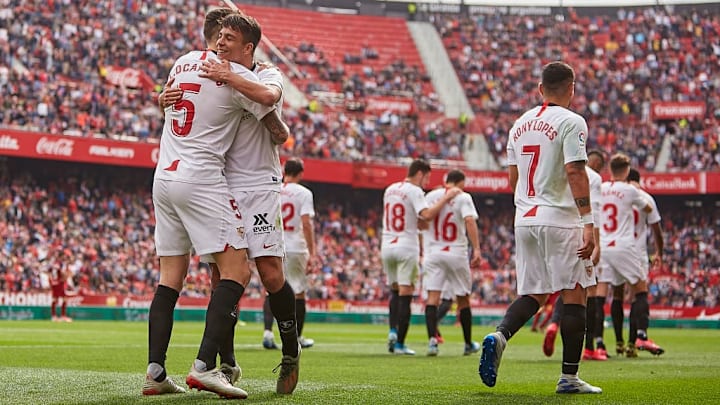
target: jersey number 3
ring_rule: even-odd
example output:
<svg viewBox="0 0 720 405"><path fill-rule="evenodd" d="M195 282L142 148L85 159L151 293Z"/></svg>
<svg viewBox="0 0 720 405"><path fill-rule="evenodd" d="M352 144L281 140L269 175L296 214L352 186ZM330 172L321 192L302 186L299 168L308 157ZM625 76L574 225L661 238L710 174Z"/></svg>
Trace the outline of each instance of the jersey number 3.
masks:
<svg viewBox="0 0 720 405"><path fill-rule="evenodd" d="M184 111L185 117L184 122L177 119L172 119L172 130L173 134L179 137L185 137L190 133L195 115L195 105L191 100L185 99L180 99L172 105L172 110L175 112L180 111ZM201 84L193 83L180 83L179 88L186 92L198 94L200 92Z"/></svg>

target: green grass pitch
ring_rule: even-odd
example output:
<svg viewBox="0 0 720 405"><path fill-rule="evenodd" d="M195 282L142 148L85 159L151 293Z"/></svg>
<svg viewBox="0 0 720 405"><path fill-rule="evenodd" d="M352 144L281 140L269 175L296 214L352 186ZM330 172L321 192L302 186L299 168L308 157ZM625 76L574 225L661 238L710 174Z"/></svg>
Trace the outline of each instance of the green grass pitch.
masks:
<svg viewBox="0 0 720 405"><path fill-rule="evenodd" d="M280 361L280 352L261 348L261 325L252 323L236 328L236 352L244 375L238 384L250 393L247 403L323 404L459 404L482 403L510 404L581 403L624 404L720 404L720 331L692 329L650 329L651 337L667 350L660 358L641 351L638 359L613 358L605 362L582 362L580 377L604 389L602 395L562 396L553 393L560 370L560 338L553 358L546 358L541 351L542 336L524 329L511 340L503 358L496 388L484 387L477 373L478 355L462 356L461 329L451 326L441 327L446 340L436 358L425 357L426 343L424 326L412 325L407 343L419 353L414 357L388 355L385 344L386 328L378 325L338 324L308 324L305 335L316 339L316 347L304 350L301 361L300 382L294 395L281 397L274 394L276 375L271 371ZM69 324L46 321L0 321L0 404L192 404L225 401L208 392L144 398L140 394L147 357L147 324L139 322L109 322L77 321ZM197 351L203 327L202 322L176 322L167 361L168 373L184 386L184 378ZM492 327L474 327L475 340L480 340ZM609 344L614 344L611 331L606 331Z"/></svg>

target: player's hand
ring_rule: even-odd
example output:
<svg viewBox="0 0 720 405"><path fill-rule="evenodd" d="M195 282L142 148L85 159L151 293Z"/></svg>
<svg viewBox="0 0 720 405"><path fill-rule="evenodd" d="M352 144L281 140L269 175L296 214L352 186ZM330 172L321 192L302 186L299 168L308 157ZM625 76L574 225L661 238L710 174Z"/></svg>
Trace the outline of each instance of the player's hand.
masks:
<svg viewBox="0 0 720 405"><path fill-rule="evenodd" d="M583 244L581 248L577 250L578 257L582 259L586 259L590 258L593 252L594 248L594 243L593 226L589 225L583 227Z"/></svg>
<svg viewBox="0 0 720 405"><path fill-rule="evenodd" d="M268 61L265 61L261 62L256 62L256 68L258 73L264 70L269 69L279 69L277 66L272 63Z"/></svg>
<svg viewBox="0 0 720 405"><path fill-rule="evenodd" d="M419 217L418 216L417 225L418 230L423 231L429 229L429 221L427 221Z"/></svg>
<svg viewBox="0 0 720 405"><path fill-rule="evenodd" d="M474 250L470 262L470 267L472 268L476 268L480 266L481 262L482 259L479 251Z"/></svg>
<svg viewBox="0 0 720 405"><path fill-rule="evenodd" d="M455 197L463 192L463 190L458 187L452 187L448 189L447 190L445 195L448 200L448 201Z"/></svg>
<svg viewBox="0 0 720 405"><path fill-rule="evenodd" d="M171 87L174 83L175 78L173 77L166 83L162 93L158 97L158 102L161 108L164 109L172 105L181 99L183 94L183 90L177 87Z"/></svg>
<svg viewBox="0 0 720 405"><path fill-rule="evenodd" d="M227 60L223 60L219 62L214 60L205 60L200 68L204 72L199 74L199 77L203 78L207 78L214 81L223 83L227 82L228 78L232 73L230 66L230 64Z"/></svg>
<svg viewBox="0 0 720 405"><path fill-rule="evenodd" d="M311 254L308 258L306 269L306 274L311 274L312 272L320 267L321 263L319 259L315 254Z"/></svg>

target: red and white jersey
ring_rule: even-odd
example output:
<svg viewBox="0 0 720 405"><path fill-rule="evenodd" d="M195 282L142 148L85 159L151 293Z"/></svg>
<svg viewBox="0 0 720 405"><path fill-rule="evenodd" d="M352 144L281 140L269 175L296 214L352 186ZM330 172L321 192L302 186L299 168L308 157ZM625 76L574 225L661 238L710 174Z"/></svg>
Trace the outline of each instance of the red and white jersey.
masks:
<svg viewBox="0 0 720 405"><path fill-rule="evenodd" d="M305 239L302 220L302 215L309 215L312 219L315 215L313 199L313 195L311 191L302 185L295 183L283 183L280 192L281 207L282 211L285 247L286 252L293 253L308 253L308 247Z"/></svg>
<svg viewBox="0 0 720 405"><path fill-rule="evenodd" d="M616 246L625 248L629 245L636 245L633 206L645 207L648 203L635 187L626 182L610 181L602 183L602 224L600 228L600 236L603 249L607 247L611 248Z"/></svg>
<svg viewBox="0 0 720 405"><path fill-rule="evenodd" d="M634 225L635 225L634 229L637 245L641 253L641 257L644 261L648 256L647 242L648 226L657 223L661 222L661 217L658 210L656 202L652 196L642 189L637 189L647 204L651 205L652 210L649 214L643 210L644 206L633 206Z"/></svg>
<svg viewBox="0 0 720 405"><path fill-rule="evenodd" d="M602 200L602 179L600 175L592 169L586 166L586 171L588 176L590 188L590 195L593 221L595 227L600 227L601 220Z"/></svg>
<svg viewBox="0 0 720 405"><path fill-rule="evenodd" d="M585 145L588 133L587 124L581 116L561 106L546 103L528 111L517 120L509 133L507 149L508 165L517 166L519 176L514 196L516 209L515 226L525 226L542 225L569 228L580 227L580 216L570 189L565 169L567 163L587 160Z"/></svg>
<svg viewBox="0 0 720 405"><path fill-rule="evenodd" d="M460 256L468 256L468 239L466 235L466 229L465 218L470 217L474 219L478 218L477 210L471 197L468 193L461 193L443 206L439 213L431 223L428 230L423 235L423 239L425 247L424 252L425 256L436 254L450 254ZM445 188L439 188L432 191L426 195L427 205L432 206L438 202L448 190Z"/></svg>
<svg viewBox="0 0 720 405"><path fill-rule="evenodd" d="M175 85L183 89L182 99L165 109L165 122L161 139L155 178L159 179L197 184L214 184L224 181L225 155L238 132L244 109L260 119L275 108L269 108L253 102L227 85L199 77L203 61L217 58L213 51L193 51L177 59L168 76L175 79ZM251 80L257 81L255 74L238 64L231 64L233 71Z"/></svg>
<svg viewBox="0 0 720 405"><path fill-rule="evenodd" d="M402 247L419 251L418 230L418 217L421 211L428 207L423 190L418 186L406 181L400 181L392 184L385 189L383 200L383 231L381 248L398 247Z"/></svg>
<svg viewBox="0 0 720 405"><path fill-rule="evenodd" d="M57 264L53 265L49 271L49 281L51 286L65 286L68 277L67 272L64 266L60 263L55 263Z"/></svg>
<svg viewBox="0 0 720 405"><path fill-rule="evenodd" d="M279 157L278 146L273 144L269 132L261 122L250 113L245 112L242 117L239 131L226 156L227 161L225 171L230 189L241 191L259 191L266 190L279 191L282 183L282 169ZM283 86L283 78L278 68L269 68L259 71L255 68L256 73L261 83L270 86L277 86L282 92ZM283 96L275 105L277 112L282 112Z"/></svg>

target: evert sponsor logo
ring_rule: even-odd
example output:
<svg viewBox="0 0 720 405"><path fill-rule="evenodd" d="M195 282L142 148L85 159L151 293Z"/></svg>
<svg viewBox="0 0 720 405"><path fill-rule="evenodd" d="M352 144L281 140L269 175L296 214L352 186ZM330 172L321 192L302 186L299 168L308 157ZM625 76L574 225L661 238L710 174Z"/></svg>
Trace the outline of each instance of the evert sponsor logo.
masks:
<svg viewBox="0 0 720 405"><path fill-rule="evenodd" d="M11 150L18 150L20 149L18 140L15 138L11 136L7 135L4 135L0 136L0 149Z"/></svg>
<svg viewBox="0 0 720 405"><path fill-rule="evenodd" d="M267 218L269 213L263 213L261 214L254 214L253 217L254 221L252 230L254 234L268 233L276 230L276 225L271 225Z"/></svg>
<svg viewBox="0 0 720 405"><path fill-rule="evenodd" d="M130 159L134 158L135 151L131 148L117 147L111 147L103 145L91 145L88 152L90 155L106 157L114 157L126 159Z"/></svg>
<svg viewBox="0 0 720 405"><path fill-rule="evenodd" d="M74 140L64 139L60 139L52 140L46 137L42 137L37 143L35 148L37 153L41 155L50 155L65 156L69 157L73 155Z"/></svg>

